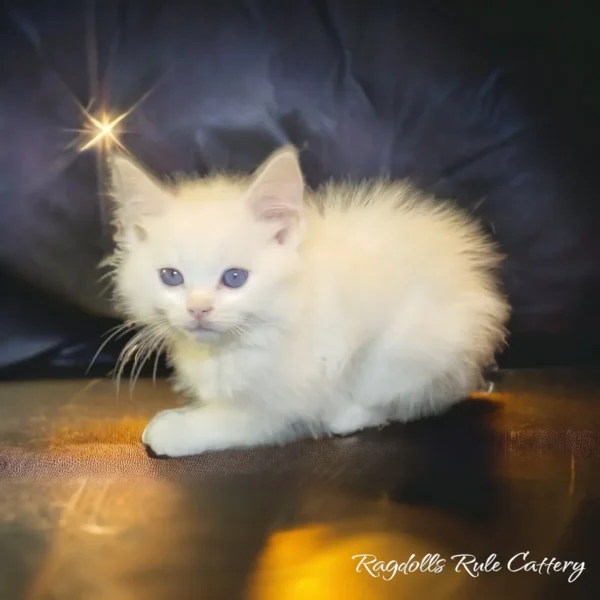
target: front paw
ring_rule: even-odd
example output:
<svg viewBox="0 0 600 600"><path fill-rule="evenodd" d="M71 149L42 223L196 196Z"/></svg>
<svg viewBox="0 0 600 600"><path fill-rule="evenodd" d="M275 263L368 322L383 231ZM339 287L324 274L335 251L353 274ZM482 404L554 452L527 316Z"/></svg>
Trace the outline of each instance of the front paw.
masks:
<svg viewBox="0 0 600 600"><path fill-rule="evenodd" d="M142 435L142 442L148 447L150 456L159 457L179 457L197 453L198 449L197 433L190 426L189 408L162 410L147 425Z"/></svg>
<svg viewBox="0 0 600 600"><path fill-rule="evenodd" d="M183 408L167 410L158 413L147 426L142 436L142 441L149 449L150 453L159 457L179 457L235 448L242 448L287 440L294 437L287 421L283 421L261 411L246 407L234 406L213 405L191 406Z"/></svg>

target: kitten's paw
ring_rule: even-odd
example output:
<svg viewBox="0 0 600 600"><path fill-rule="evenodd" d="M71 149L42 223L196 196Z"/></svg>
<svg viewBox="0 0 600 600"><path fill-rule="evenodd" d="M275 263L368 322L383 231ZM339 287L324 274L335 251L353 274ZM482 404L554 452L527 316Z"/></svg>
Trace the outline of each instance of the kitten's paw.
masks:
<svg viewBox="0 0 600 600"><path fill-rule="evenodd" d="M198 432L191 427L189 408L162 410L149 422L142 435L142 442L148 447L150 456L163 457L179 457L199 453L199 447Z"/></svg>
<svg viewBox="0 0 600 600"><path fill-rule="evenodd" d="M288 423L273 419L262 411L231 406L205 405L166 410L159 413L150 421L142 435L142 441L149 449L151 454L161 457L180 457L234 448L242 448L293 439L293 430L289 428Z"/></svg>

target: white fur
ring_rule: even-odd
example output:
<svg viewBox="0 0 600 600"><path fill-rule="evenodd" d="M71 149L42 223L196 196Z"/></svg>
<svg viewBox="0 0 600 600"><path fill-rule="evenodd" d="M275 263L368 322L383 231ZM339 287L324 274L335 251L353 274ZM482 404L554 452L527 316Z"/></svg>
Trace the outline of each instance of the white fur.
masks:
<svg viewBox="0 0 600 600"><path fill-rule="evenodd" d="M509 310L495 279L500 256L476 223L448 202L433 201L404 182L327 186L315 193L304 191L295 151L286 147L270 158L252 180L218 177L178 182L169 188L154 181L137 166L120 157L113 168L119 230L117 251L111 259L119 304L125 316L142 326L146 351L164 341L176 373L176 386L193 400L188 407L160 412L146 428L142 439L159 455L180 456L227 448L285 442L303 435L347 434L394 420L407 421L444 410L481 386L481 370L491 362L504 339ZM190 324L185 302L191 293L209 295L214 303L212 323L218 332L192 334L183 329ZM222 272L234 266L251 271L246 286L233 290L217 285ZM180 270L186 280L183 286L169 288L160 281L157 270L166 266Z"/></svg>

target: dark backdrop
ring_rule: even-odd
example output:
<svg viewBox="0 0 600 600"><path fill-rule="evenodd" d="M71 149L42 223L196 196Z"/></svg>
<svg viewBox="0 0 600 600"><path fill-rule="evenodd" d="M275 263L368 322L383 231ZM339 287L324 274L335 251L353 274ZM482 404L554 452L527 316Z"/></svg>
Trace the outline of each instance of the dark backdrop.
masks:
<svg viewBox="0 0 600 600"><path fill-rule="evenodd" d="M318 22L326 33L321 41L335 41L340 2L313 0L300 10L291 3L254 0L224 2L217 11L213 3L170 2L165 14L174 18L156 19L162 2L82 2L6 2L3 11L0 74L0 210L1 338L0 365L10 365L4 376L39 373L81 373L100 341L99 335L112 321L89 316L105 309L88 273L91 262L106 249L101 209L96 197L95 163L90 156L79 159L67 178L57 184L50 201L14 193L36 179L55 149L40 137L46 120L54 116L51 100L56 93L56 106L63 109L52 72L41 69L39 60L61 66L61 74L83 104L90 91L85 72L75 65L87 64L78 40L91 10L99 31L96 48L101 66L113 49L109 15L125 14L138 34L118 41L117 47L125 52L129 63L113 78L112 87L124 97L128 89L141 88L162 59L202 65L218 56L200 32L180 47L180 54L161 58L161 46L144 37L146 22L149 31L176 29L179 12L182 35L190 33L191 9L201 15L204 32L244 18L284 24L277 33L292 94L295 73L315 72L327 66L327 45L316 43L304 52L298 40ZM480 91L491 85L487 120L502 119L506 128L519 122L500 90L511 89L527 115L527 139L522 147L535 146L536 158L543 148L541 195L549 188L557 195L554 204L536 201L536 188L508 207L495 209L508 242L516 231L536 249L527 255L524 242L514 243L513 269L506 277L517 291L519 316L509 351L502 357L503 365L527 366L595 361L599 355L597 306L600 263L597 242L598 211L595 190L600 90L597 76L600 66L592 4L580 1L536 3L531 0L492 2L426 0L422 2L379 0L373 3L347 2L349 14L358 14L345 31L353 31L353 67L380 86L361 90L377 109L386 103L383 94L378 107L377 90L385 92L388 81L419 81L419 52L415 53L415 74L406 74L411 67L396 59L398 37L414 35L425 64L441 65L436 77L444 76L444 61L455 64L443 54L444 45L429 19L445 25L464 45L464 59L481 58L492 76L481 79ZM217 166L252 168L260 158L254 151L268 152L279 132L229 131L207 145L211 152L186 160L189 143L184 131L161 130L161 114L155 112L148 123L167 140L166 145L139 144L146 163L157 171ZM350 158L343 162L316 155L308 168L315 181L328 174L368 174L371 168ZM405 148L421 161L398 171L430 184L427 172L438 149L424 136ZM468 204L477 193L478 168L493 187L494 167L480 167L473 157L475 173L462 188L455 177L466 165L454 162L446 191L455 192ZM227 48L246 45L248 57L257 49L233 27ZM288 138L301 137L302 122L279 119ZM106 372L118 348L112 346L100 359L96 373ZM310 112L311 96L300 85L296 91L305 103L295 113ZM36 215L36 227L22 229L27 210ZM386 14L394 15L402 28L396 37ZM82 199L76 211L61 202L68 197ZM432 87L428 107L436 104L441 89ZM244 76L243 66L229 74L233 82ZM415 29L403 24L405 14L420 25ZM186 82L180 80L176 92L183 98ZM529 261L535 266L521 274L518 268ZM177 111L177 99L167 97L171 109ZM35 361L22 362L15 371L14 363L36 355ZM298 11L299 17L285 17L285 11ZM388 35L390 56L382 52ZM339 98L333 92L331 101L334 111ZM501 148L503 138L490 140ZM368 54L379 42L378 53ZM243 148L236 156L230 148ZM65 108L66 122L73 117Z"/></svg>

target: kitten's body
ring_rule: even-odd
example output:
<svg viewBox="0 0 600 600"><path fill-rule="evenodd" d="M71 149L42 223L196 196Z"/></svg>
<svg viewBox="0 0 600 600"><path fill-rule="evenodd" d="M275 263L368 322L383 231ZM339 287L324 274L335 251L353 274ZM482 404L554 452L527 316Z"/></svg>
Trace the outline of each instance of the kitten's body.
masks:
<svg viewBox="0 0 600 600"><path fill-rule="evenodd" d="M253 181L214 178L181 184L173 193L162 189L153 200L150 180L142 179L135 188L135 170L121 175L125 185L115 191L121 207L122 237L114 259L117 291L125 314L141 324L155 325L158 318L167 342L179 389L193 399L189 407L157 414L144 433L144 441L158 454L177 456L230 447L287 441L299 435L346 434L393 420L405 421L437 412L462 399L480 385L481 370L490 363L503 340L508 308L498 290L494 272L500 260L491 243L468 218L451 206L423 197L406 183L326 187L315 194L304 193L295 153L284 149L269 160ZM211 316L218 331L188 332L181 307L199 290L215 304ZM248 284L233 292L218 285L220 272L233 266L249 269ZM176 268L190 278L175 291L162 288L155 271L164 267Z"/></svg>

